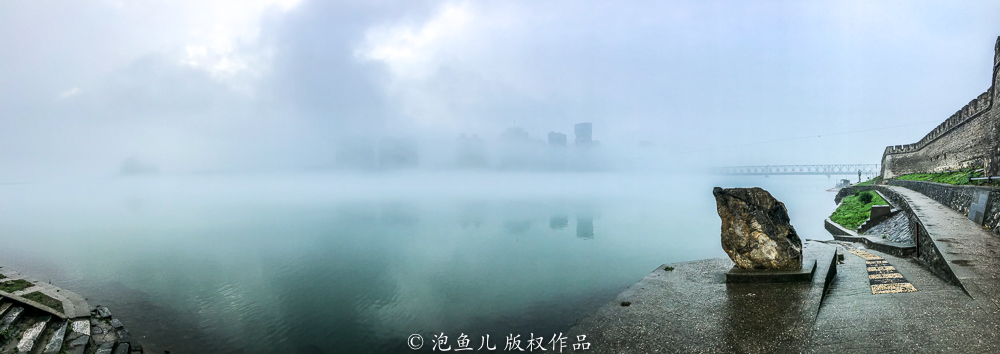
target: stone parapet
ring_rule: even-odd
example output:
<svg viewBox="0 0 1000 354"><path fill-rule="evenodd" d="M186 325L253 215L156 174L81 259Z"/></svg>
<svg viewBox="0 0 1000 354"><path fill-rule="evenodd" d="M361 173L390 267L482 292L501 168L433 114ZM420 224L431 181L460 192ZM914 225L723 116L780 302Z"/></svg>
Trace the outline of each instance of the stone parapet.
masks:
<svg viewBox="0 0 1000 354"><path fill-rule="evenodd" d="M994 233L998 232L997 228L1000 221L1000 203L996 202L1000 199L1000 189L992 187L974 186L959 186L932 182L901 180L887 180L885 184L904 187L922 194L951 209L967 215L971 204L977 202L979 193L985 193L989 195L985 209L986 211L982 225L990 228Z"/></svg>

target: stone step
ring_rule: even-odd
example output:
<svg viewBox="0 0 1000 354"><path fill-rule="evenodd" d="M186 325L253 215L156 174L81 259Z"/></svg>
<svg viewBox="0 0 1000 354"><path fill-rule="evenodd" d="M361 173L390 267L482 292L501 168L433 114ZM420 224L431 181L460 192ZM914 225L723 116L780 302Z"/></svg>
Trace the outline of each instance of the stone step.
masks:
<svg viewBox="0 0 1000 354"><path fill-rule="evenodd" d="M91 334L90 319L78 319L71 322L64 340L64 351L68 354L83 354L89 341Z"/></svg>
<svg viewBox="0 0 1000 354"><path fill-rule="evenodd" d="M4 331L6 341L0 348L0 353L17 353L19 352L18 348L24 335L28 333L30 329L43 320L48 320L44 317L34 316L35 312L30 308L25 308L19 316L19 319L16 321Z"/></svg>
<svg viewBox="0 0 1000 354"><path fill-rule="evenodd" d="M15 306L8 311L0 320L0 334L4 331L9 329L17 323L24 311L24 308L19 306Z"/></svg>
<svg viewBox="0 0 1000 354"><path fill-rule="evenodd" d="M92 316L90 320L91 336L92 345L98 346L98 353L101 353L102 348L106 348L108 354L110 354L116 343L122 341L118 334L118 330L116 330L115 325L121 326L123 331L125 329L117 319L110 320L106 318L99 319Z"/></svg>
<svg viewBox="0 0 1000 354"><path fill-rule="evenodd" d="M45 316L40 318L35 319L35 323L33 324L24 331L18 344L17 345L17 353L29 353L35 348L35 344L41 336L52 316Z"/></svg>
<svg viewBox="0 0 1000 354"><path fill-rule="evenodd" d="M112 352L114 348L115 342L113 341L109 341L111 342L104 342L99 345L95 353L96 354L112 354Z"/></svg>
<svg viewBox="0 0 1000 354"><path fill-rule="evenodd" d="M63 321L61 325L55 326L55 330L48 338L42 352L44 354L55 354L59 353L62 349L63 344L66 334L69 323L69 321Z"/></svg>
<svg viewBox="0 0 1000 354"><path fill-rule="evenodd" d="M10 308L12 307L13 303L8 301L3 301L5 302L0 303L0 316L3 316L6 311Z"/></svg>

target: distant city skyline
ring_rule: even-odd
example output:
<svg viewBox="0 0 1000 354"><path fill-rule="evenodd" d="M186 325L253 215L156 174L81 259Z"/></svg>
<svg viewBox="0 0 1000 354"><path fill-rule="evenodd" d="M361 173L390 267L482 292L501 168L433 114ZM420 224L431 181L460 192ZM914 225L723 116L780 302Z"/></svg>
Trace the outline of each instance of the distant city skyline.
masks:
<svg viewBox="0 0 1000 354"><path fill-rule="evenodd" d="M434 1L399 4L339 1L262 0L198 2L3 2L0 6L0 94L0 181L108 175L130 156L170 173L212 170L294 171L329 164L338 147L353 138L401 137L417 142L427 163L453 162L456 135L476 134L489 143L495 133L514 125L547 142L548 131L576 135L567 127L589 121L607 151L625 158L633 154L610 147L636 148L643 140L650 165L700 164L731 165L877 163L885 146L913 143L991 85L993 45L1000 30L1000 3L995 1L943 2L870 1L796 2L643 1L630 3L497 1Z"/></svg>

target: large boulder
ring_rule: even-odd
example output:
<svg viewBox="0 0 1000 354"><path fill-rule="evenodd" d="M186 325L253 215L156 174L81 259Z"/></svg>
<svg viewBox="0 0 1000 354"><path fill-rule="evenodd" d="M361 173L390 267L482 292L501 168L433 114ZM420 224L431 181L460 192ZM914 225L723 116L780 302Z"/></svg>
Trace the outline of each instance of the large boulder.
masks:
<svg viewBox="0 0 1000 354"><path fill-rule="evenodd" d="M802 264L802 242L792 226L784 204L776 199L767 191L758 187L722 189L716 186L713 191L717 204L718 213L722 221L721 238L723 249L738 267L745 269L774 269L793 270L800 269Z"/></svg>

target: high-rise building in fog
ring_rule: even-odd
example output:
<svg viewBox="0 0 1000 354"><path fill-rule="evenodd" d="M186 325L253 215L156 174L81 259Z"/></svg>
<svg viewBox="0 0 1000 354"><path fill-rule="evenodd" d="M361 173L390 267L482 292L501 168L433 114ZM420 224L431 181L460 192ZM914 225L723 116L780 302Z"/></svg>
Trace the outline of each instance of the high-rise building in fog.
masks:
<svg viewBox="0 0 1000 354"><path fill-rule="evenodd" d="M575 131L575 145L580 146L586 146L591 145L592 141L592 127L591 123L579 123L574 125Z"/></svg>
<svg viewBox="0 0 1000 354"><path fill-rule="evenodd" d="M548 144L551 146L567 146L567 138L566 134L555 132L549 132L548 135Z"/></svg>
<svg viewBox="0 0 1000 354"><path fill-rule="evenodd" d="M513 142L525 142L529 141L529 136L527 131L522 128L514 127L508 127L501 135L501 140L508 143Z"/></svg>

